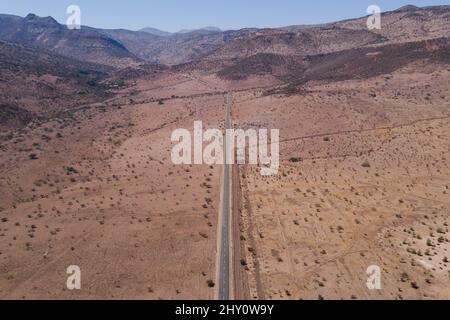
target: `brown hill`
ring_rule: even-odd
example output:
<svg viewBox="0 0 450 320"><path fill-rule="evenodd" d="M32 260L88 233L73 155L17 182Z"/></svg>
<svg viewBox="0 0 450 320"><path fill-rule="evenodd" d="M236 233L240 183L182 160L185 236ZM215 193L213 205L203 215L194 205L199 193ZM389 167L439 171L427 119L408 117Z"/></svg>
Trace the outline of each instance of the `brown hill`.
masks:
<svg viewBox="0 0 450 320"><path fill-rule="evenodd" d="M293 74L297 74L306 71L306 65L304 62L303 57L293 56L287 56L270 53L260 53L247 58L239 59L230 65L225 67L218 72L219 77L229 80L242 80L252 75L262 75L269 74L276 77L283 78Z"/></svg>
<svg viewBox="0 0 450 320"><path fill-rule="evenodd" d="M450 38L441 38L431 40L387 45L375 48L371 47L365 47L318 55L298 56L287 56L272 54L259 54L246 58L235 60L232 65L228 65L216 73L225 80L241 80L253 75L271 75L289 83L302 84L312 80L339 81L343 80L368 78L390 73L403 67L407 64L420 60L447 64L450 63Z"/></svg>
<svg viewBox="0 0 450 320"><path fill-rule="evenodd" d="M17 45L0 42L0 127L6 128L25 125L36 117L50 116L56 112L81 106L86 103L102 100L109 95L103 82L111 68L100 65L85 63L40 49L36 50Z"/></svg>
<svg viewBox="0 0 450 320"><path fill-rule="evenodd" d="M219 32L217 31L199 30L190 32L172 34L168 36L158 36L143 32L137 32L125 30L102 30L102 32L120 42L131 52L140 58L150 62L171 65L181 64L203 58L215 51L221 48L226 44L242 36L251 34L255 29L242 29L244 30Z"/></svg>

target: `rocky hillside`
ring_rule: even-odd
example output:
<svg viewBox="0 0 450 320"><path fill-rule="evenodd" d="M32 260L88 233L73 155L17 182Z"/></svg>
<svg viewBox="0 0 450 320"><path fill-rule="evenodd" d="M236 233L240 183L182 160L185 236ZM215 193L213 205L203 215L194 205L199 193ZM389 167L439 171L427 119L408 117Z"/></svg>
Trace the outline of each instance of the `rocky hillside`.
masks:
<svg viewBox="0 0 450 320"><path fill-rule="evenodd" d="M276 65L283 61L298 61L299 57L303 57L326 54L359 48L380 46L449 37L450 6L441 6L420 8L412 6L407 6L397 10L382 14L382 30L368 30L366 26L367 17L313 26L292 26L276 29L245 29L234 31L223 31L211 28L175 33L162 33L145 31L133 31L121 29L107 30L84 27L80 30L69 30L50 17L42 18L31 14L24 18L8 15L0 15L0 40L48 50L66 56L85 61L109 65L120 68L125 67L134 67L145 62L175 66L184 65L174 69L185 70L200 68L204 71L216 72L224 68L252 65L252 72L260 73L272 69L258 62L274 59ZM239 76L234 71L232 78L245 76L241 69ZM230 73L230 69L219 73L223 76ZM259 64L263 68L259 71L254 68Z"/></svg>

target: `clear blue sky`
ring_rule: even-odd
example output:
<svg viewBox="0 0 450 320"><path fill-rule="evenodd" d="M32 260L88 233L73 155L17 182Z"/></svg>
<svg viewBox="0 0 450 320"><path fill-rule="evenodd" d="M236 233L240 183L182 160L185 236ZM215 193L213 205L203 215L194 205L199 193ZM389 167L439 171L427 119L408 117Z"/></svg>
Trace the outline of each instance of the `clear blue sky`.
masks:
<svg viewBox="0 0 450 320"><path fill-rule="evenodd" d="M65 22L67 18L66 11L67 5L76 4L80 6L82 11L82 24L95 27L110 28L125 28L134 30L146 27L154 27L169 31L177 31L181 29L193 29L208 26L215 26L225 29L237 29L247 27L276 27L297 24L310 24L328 22L349 18L364 16L369 5L376 4L384 11L392 10L407 4L421 6L450 4L450 0L436 0L428 1L408 0L404 1L400 0L284 0L128 0L0 0L0 13L7 13L23 16L31 12L41 16L52 16L60 22Z"/></svg>

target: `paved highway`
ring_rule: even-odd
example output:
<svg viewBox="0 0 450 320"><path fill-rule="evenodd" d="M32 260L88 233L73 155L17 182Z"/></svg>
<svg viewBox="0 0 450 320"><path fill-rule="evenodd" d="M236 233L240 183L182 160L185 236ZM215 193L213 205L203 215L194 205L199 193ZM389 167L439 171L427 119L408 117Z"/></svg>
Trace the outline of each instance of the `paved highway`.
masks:
<svg viewBox="0 0 450 320"><path fill-rule="evenodd" d="M229 282L230 274L230 232L229 228L230 224L230 165L225 162L224 169L222 200L221 209L222 207L221 218L221 228L219 272L219 300L230 300L230 280ZM229 92L226 97L226 129L232 129L231 114L232 95ZM228 147L226 139L224 139L225 159L227 159L227 151Z"/></svg>

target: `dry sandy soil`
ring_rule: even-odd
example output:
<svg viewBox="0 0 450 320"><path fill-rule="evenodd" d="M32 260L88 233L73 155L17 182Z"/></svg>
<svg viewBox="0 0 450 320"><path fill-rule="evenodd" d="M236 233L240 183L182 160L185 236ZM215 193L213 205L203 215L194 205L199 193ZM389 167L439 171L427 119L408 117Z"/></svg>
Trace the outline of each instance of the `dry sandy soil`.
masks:
<svg viewBox="0 0 450 320"><path fill-rule="evenodd" d="M267 88L280 83L269 76L248 78L244 81L224 81L210 74L197 80L198 74L165 72L148 78L138 79L111 99L2 136L0 161L0 299L213 299L215 294L217 227L222 167L218 166L174 166L170 159L172 130L179 128L192 129L194 121L203 120L205 127L224 128L224 91L234 91L233 119L238 128L279 128L281 132L281 167L278 176L262 178L257 167L240 166L240 212L237 221L243 251L239 259L245 298L262 299L450 299L449 278L449 251L450 135L450 68L417 62L393 73L368 79L333 82L310 82L296 95L267 94ZM382 268L382 291L369 291L366 286L366 268L376 264ZM81 266L82 290L68 291L66 268L71 265Z"/></svg>
<svg viewBox="0 0 450 320"><path fill-rule="evenodd" d="M225 112L223 94L202 95L206 90L196 81L171 75L160 80L165 86L158 86L158 80L138 82L131 90L125 90L113 99L47 122L20 130L3 140L0 156L0 299L210 299L214 297L214 288L207 284L209 280L215 280L216 230L219 198L220 168L205 166L174 166L170 159L172 131L177 128L193 129L194 120L204 120L204 126L220 127ZM69 291L66 287L66 268L71 265L80 265L82 277L82 290ZM189 92L201 94L193 98L171 98L185 95Z"/></svg>
<svg viewBox="0 0 450 320"><path fill-rule="evenodd" d="M247 278L251 299L450 299L450 244L449 240L450 206L450 167L448 161L450 157L450 68L434 65L423 65L418 62L397 71L391 75L364 80L354 80L331 83L310 83L302 95L286 96L266 96L257 91L241 93L235 97L234 118L240 128L279 128L281 137L281 167L278 176L262 177L257 168L249 166L240 169L241 205L240 227L243 252L241 267ZM382 290L368 290L366 270L371 265L379 266L382 272Z"/></svg>

